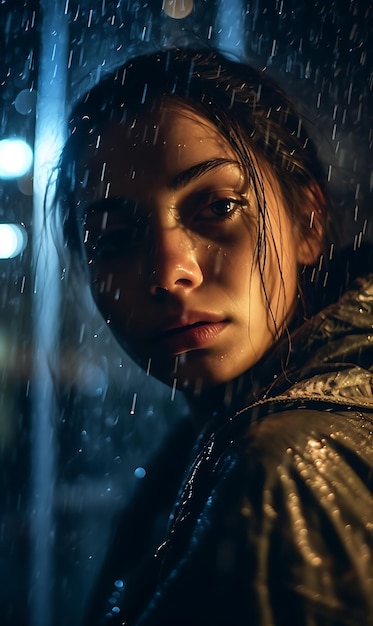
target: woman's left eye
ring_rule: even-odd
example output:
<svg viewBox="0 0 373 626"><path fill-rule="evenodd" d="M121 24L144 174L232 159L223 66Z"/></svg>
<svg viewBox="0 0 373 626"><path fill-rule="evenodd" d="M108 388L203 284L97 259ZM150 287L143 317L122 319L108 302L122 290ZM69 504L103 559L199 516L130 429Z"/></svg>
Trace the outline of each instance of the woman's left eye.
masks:
<svg viewBox="0 0 373 626"><path fill-rule="evenodd" d="M243 208L245 203L242 199L232 198L223 198L211 202L201 210L198 214L198 218L204 220L212 220L221 219L221 220L232 217L238 209Z"/></svg>

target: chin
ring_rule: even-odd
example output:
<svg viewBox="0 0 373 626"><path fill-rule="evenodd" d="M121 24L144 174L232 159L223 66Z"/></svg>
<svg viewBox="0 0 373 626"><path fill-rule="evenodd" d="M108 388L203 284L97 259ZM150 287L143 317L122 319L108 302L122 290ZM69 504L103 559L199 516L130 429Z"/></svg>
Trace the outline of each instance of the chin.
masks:
<svg viewBox="0 0 373 626"><path fill-rule="evenodd" d="M157 367L157 363L154 359L150 374L165 384L178 390L186 392L193 392L197 393L203 390L211 389L228 383L243 374L250 366L246 366L234 368L227 357L226 362L206 362L194 353L187 353L179 356L177 362L174 360L170 368L166 370L163 362L162 367Z"/></svg>
<svg viewBox="0 0 373 626"><path fill-rule="evenodd" d="M135 363L141 367L145 372L171 388L186 392L194 391L197 393L203 389L210 389L226 384L240 376L253 366L257 360L254 355L247 355L247 359L234 359L231 354L212 353L204 350L192 350L178 355L150 354L144 350L135 350L117 335L115 335L121 346Z"/></svg>

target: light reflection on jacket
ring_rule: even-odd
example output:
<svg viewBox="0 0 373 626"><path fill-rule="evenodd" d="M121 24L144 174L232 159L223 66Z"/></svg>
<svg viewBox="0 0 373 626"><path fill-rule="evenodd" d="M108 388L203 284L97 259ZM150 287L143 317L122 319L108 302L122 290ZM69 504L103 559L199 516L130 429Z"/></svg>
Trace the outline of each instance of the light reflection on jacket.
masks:
<svg viewBox="0 0 373 626"><path fill-rule="evenodd" d="M131 626L371 626L373 622L373 311L373 275L359 281L359 286L302 326L292 337L292 351L286 373L277 376L261 391L256 400L199 442L179 495L164 542L151 553L151 521L155 514L167 509L175 494L187 455L178 451L177 444L192 440L188 431L180 435L162 472L148 483L123 515L110 556L98 585L87 624L124 624Z"/></svg>

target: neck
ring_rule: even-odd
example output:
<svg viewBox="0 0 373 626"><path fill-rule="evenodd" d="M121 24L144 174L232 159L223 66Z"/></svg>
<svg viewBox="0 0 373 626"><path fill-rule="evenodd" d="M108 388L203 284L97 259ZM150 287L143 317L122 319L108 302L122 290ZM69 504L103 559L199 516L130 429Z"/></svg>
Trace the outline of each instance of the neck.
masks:
<svg viewBox="0 0 373 626"><path fill-rule="evenodd" d="M213 421L214 424L223 422L231 417L239 410L248 404L254 399L255 393L252 371L251 369L237 378L222 384L202 389L185 392L186 399L196 421L198 428L203 430L205 426Z"/></svg>
<svg viewBox="0 0 373 626"><path fill-rule="evenodd" d="M277 378L279 374L284 373L289 354L289 343L288 336L284 336L284 341L277 344L254 366L236 378L221 384L206 388L195 388L184 392L187 401L195 418L198 429L203 430L207 424L219 424L233 416L238 411L258 400L263 394L266 389L270 389L272 382Z"/></svg>

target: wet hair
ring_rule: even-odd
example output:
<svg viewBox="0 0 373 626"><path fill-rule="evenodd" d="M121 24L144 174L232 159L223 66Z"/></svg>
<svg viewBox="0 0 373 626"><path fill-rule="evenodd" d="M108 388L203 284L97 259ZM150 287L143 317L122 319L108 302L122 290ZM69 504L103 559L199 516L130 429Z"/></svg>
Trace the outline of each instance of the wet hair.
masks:
<svg viewBox="0 0 373 626"><path fill-rule="evenodd" d="M257 256L261 264L260 270L263 276L268 228L266 217L266 206L260 169L261 163L270 168L280 187L286 209L293 222L306 239L314 218L312 207L316 213L319 226L326 237L332 212L332 207L325 189L325 174L314 143L308 134L304 120L284 91L262 72L250 66L230 60L219 53L211 50L172 49L133 58L114 72L107 75L82 98L74 108L69 120L68 138L60 160L56 197L62 212L63 231L67 246L82 257L82 232L84 216L80 215L75 196L76 188L86 184L81 175L84 152L89 146L94 148L97 138L111 122L125 123L131 116L159 108L161 101L180 103L201 114L213 124L236 152L253 187L258 201L258 233ZM305 202L305 191L312 201Z"/></svg>

